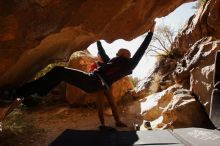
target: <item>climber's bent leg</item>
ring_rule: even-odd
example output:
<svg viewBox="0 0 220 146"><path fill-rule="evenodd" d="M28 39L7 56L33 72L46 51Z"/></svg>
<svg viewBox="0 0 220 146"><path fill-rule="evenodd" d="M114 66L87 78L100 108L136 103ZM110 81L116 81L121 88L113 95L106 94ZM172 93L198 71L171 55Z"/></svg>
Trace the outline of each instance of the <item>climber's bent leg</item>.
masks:
<svg viewBox="0 0 220 146"><path fill-rule="evenodd" d="M85 91L86 92L90 92L88 93L94 92L102 88L101 85L101 81L95 75L84 72L74 69L63 67L58 66L56 67L55 67L45 75L36 80L26 84L21 87L17 89L17 95L21 97L26 97L32 94L37 93L37 94L42 96L46 94L52 89L58 85L61 81L64 81L81 89Z"/></svg>

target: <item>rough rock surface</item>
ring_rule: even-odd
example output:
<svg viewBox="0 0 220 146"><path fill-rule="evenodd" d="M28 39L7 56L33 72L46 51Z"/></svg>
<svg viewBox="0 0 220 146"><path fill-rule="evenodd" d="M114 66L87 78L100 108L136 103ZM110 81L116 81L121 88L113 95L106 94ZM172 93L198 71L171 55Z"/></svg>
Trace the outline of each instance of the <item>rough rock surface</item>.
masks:
<svg viewBox="0 0 220 146"><path fill-rule="evenodd" d="M220 13L219 9L220 5L220 0L209 0L200 8L196 15L192 16L179 34L176 38L172 48L178 51L182 57L182 58L178 56L177 63L177 67L172 69L171 73L168 79L170 80L171 85L177 83L179 84L187 90L187 94L183 93L175 95L174 96L174 92L168 92L166 89L161 92L157 92L160 91L155 89L156 93L150 96L152 98L158 98L158 102L150 109L146 109L144 113L145 120L153 121L155 127L160 128L169 128L171 124L174 128L177 127L200 126L205 127L210 124L207 124L208 120L207 114L209 113L209 109L212 89L213 89L213 77L214 63L215 55L216 51L220 49L220 32L219 27L217 27L220 22ZM158 81L151 77L150 78L152 79L144 84L147 88L140 91L141 95L149 93L149 82L154 84ZM153 74L155 77L155 74L160 75L162 81L167 72L158 74L158 68ZM160 104L161 100L166 103L166 106ZM197 114L190 114L190 111L196 111ZM204 123L196 121L200 118ZM169 117L173 117L174 120L171 122ZM161 86L163 83L159 85L159 89L163 89ZM163 93L163 95L157 95Z"/></svg>
<svg viewBox="0 0 220 146"><path fill-rule="evenodd" d="M175 40L175 43L173 44L173 48L178 48L178 50L184 53L198 41L204 37L212 36L215 39L219 39L220 37L220 30L218 26L220 18L220 11L219 13L220 1L218 0L209 0L201 7L200 8L196 15L194 15L190 18L188 22L182 30L178 35Z"/></svg>
<svg viewBox="0 0 220 146"><path fill-rule="evenodd" d="M190 90L197 95L202 104L205 106L207 113L209 113L210 104L212 89L213 91L213 78L214 64L214 60L216 51L220 49L220 40L218 41L214 41L208 40L208 42L204 42L200 48L202 49L201 52L199 50L198 52L194 57L198 56L202 56L201 57L196 66L191 70L190 77Z"/></svg>
<svg viewBox="0 0 220 146"><path fill-rule="evenodd" d="M157 93L151 95L144 98L141 103L141 111L144 118L144 120L151 122L152 128L157 128L161 129L166 128L178 128L195 126L196 127L211 127L211 124L209 122L208 116L199 102L191 95L190 91L186 89L182 89L182 86L178 85L173 85L167 89Z"/></svg>
<svg viewBox="0 0 220 146"><path fill-rule="evenodd" d="M96 99L98 94L96 93L89 94L83 91L78 88L71 85L67 84L66 94L66 98L69 103L72 104L76 104L78 105L95 103ZM95 61L95 58L88 53L80 51L80 52L73 53L72 57L70 59L69 63L69 67L85 71L86 72L88 71L89 65ZM122 96L129 90L131 90L133 89L133 85L129 78L127 77L125 77L116 82L112 85L112 90L113 100L117 103L121 100Z"/></svg>
<svg viewBox="0 0 220 146"><path fill-rule="evenodd" d="M210 0L203 5L198 12L197 15L192 16L183 30L179 34L175 41L174 47L178 48L178 49L183 51L183 53L185 49L185 54L183 58L177 68L175 72L175 82L184 82L188 85L190 89L199 99L206 109L206 112L209 113L210 100L213 87L213 74L214 66L215 52L220 49L219 45L220 37L220 30L216 25L220 23L219 18L220 18L220 14L218 10L220 6L220 1L216 0Z"/></svg>
<svg viewBox="0 0 220 146"><path fill-rule="evenodd" d="M137 95L140 97L144 97L150 94L166 89L170 86L174 84L174 82L172 78L172 74L173 72L176 68L177 64L177 60L169 58L161 58L158 62L154 70L151 75L145 78L141 81L138 84L136 88Z"/></svg>

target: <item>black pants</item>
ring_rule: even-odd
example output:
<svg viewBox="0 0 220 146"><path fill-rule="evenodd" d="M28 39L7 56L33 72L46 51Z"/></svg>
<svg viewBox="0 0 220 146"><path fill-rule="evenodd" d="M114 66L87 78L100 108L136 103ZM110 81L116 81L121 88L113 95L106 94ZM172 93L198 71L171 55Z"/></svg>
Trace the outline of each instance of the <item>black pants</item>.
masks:
<svg viewBox="0 0 220 146"><path fill-rule="evenodd" d="M50 90L57 86L61 81L64 81L81 89L89 93L95 92L103 88L100 80L95 74L83 72L79 70L69 68L58 66L56 66L44 76L34 81L28 83L24 85L17 89L17 96L22 97L26 97L32 94L37 93L37 94L42 96L47 94Z"/></svg>

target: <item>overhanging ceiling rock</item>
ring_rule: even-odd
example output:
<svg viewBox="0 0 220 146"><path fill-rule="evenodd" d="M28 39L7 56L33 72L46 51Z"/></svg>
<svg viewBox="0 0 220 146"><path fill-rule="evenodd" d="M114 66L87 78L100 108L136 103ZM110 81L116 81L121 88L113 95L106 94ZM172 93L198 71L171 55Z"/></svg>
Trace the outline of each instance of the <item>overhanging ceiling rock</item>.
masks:
<svg viewBox="0 0 220 146"><path fill-rule="evenodd" d="M110 42L120 38L129 40L142 34L148 30L152 24L153 20L157 17L165 16L175 9L175 8L184 3L193 0L172 0L168 1L160 0L107 0L96 0L98 1L90 0L24 0L20 1L14 0L1 0L0 5L0 72L2 75L0 78L0 88L6 87L12 85L16 86L31 78L35 73L48 64L60 60L67 60L70 55L75 51L84 49L90 44L100 39L104 39Z"/></svg>

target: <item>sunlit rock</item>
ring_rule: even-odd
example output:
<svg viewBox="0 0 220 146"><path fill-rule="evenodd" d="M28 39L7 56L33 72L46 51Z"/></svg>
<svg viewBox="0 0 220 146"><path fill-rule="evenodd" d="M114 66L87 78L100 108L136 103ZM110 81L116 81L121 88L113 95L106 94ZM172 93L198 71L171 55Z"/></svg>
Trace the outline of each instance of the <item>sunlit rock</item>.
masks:
<svg viewBox="0 0 220 146"><path fill-rule="evenodd" d="M175 69L177 65L177 60L169 58L163 57L161 57L157 64L153 70L154 70L151 75L147 77L142 80L138 83L136 88L137 96L139 96L141 98L146 96L160 91L166 89L174 84L175 84L173 78L173 74L172 74Z"/></svg>
<svg viewBox="0 0 220 146"><path fill-rule="evenodd" d="M202 46L200 47L205 48L197 55L201 54L202 58L201 59L197 64L196 67L193 68L191 72L190 86L190 90L197 95L202 104L205 106L207 113L209 113L210 104L212 89L213 91L213 80L215 56L216 51L220 49L220 40L218 41L212 41L202 44Z"/></svg>
<svg viewBox="0 0 220 146"><path fill-rule="evenodd" d="M186 89L182 89L182 86L178 85L174 85L167 89L168 90L163 90L162 92L156 93L149 96L145 97L141 103L141 110L144 120L151 122L152 128L158 128L160 129L169 128L192 127L192 126L199 127L209 127L210 125L208 117L205 111L201 105L200 102L197 101L194 96L192 96L190 91Z"/></svg>
<svg viewBox="0 0 220 146"><path fill-rule="evenodd" d="M188 22L182 30L178 35L172 47L178 49L182 54L184 56L178 64L175 73L175 82L180 83L185 87L190 89L199 99L199 100L205 107L208 114L209 112L210 100L213 87L213 75L215 52L219 50L219 46L220 30L216 25L220 23L219 19L220 15L218 10L220 6L220 2L216 0L212 0L207 2L198 10L197 14L191 17Z"/></svg>

